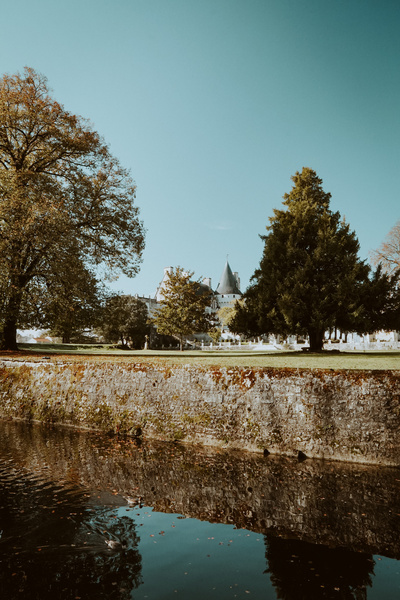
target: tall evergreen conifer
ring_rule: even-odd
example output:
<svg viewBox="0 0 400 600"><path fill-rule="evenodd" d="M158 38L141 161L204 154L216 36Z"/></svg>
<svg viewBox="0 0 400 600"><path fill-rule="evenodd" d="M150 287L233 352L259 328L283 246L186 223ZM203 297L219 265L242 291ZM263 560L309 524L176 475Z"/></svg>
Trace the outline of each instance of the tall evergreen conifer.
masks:
<svg viewBox="0 0 400 600"><path fill-rule="evenodd" d="M246 307L238 310L237 319L238 329L246 327L254 333L272 333L309 335L311 351L319 351L323 348L324 331L335 326L347 331L354 327L362 310L362 291L370 269L358 256L359 244L355 234L339 213L330 211L331 194L324 192L321 180L311 168L303 168L301 173L297 172L292 178L294 185L290 193L284 195L285 210L275 210L265 236L261 236L265 245L260 265L252 277L253 282L246 294Z"/></svg>

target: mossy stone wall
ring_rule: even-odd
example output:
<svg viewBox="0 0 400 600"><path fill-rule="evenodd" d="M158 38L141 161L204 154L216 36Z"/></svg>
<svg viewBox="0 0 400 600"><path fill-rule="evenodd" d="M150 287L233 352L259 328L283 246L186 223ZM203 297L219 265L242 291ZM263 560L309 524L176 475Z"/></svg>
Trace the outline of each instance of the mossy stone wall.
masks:
<svg viewBox="0 0 400 600"><path fill-rule="evenodd" d="M258 369L179 366L158 366L149 364L81 363L3 360L0 364L0 417L66 424L79 427L166 440L178 440L276 454L325 458L372 464L400 465L400 371L381 371L371 372L277 369Z"/></svg>

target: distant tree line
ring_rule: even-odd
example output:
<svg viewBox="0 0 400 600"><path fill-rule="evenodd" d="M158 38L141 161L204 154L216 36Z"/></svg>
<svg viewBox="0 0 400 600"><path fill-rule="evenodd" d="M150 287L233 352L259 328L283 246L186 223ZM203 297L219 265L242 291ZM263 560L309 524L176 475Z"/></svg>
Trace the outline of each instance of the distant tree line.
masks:
<svg viewBox="0 0 400 600"><path fill-rule="evenodd" d="M108 298L102 312L98 332L107 342L116 343L126 348L143 348L146 338L150 333L150 326L148 312L146 304L136 297L129 295L115 295Z"/></svg>

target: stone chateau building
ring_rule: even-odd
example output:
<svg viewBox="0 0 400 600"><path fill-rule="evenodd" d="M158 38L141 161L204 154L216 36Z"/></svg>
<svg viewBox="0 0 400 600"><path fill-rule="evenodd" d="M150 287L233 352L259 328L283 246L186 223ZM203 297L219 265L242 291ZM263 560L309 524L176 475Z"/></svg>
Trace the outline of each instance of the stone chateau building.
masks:
<svg viewBox="0 0 400 600"><path fill-rule="evenodd" d="M204 278L201 283L202 287L206 288L212 292L213 296L211 311L216 312L221 308L230 304L242 297L242 293L240 290L240 280L237 272L232 272L231 268L227 260L215 291L212 289L211 278ZM160 302L163 298L163 291L170 272L173 272L173 267L166 267L164 270L164 275L155 293L154 297L137 297L147 305L149 315L152 316L157 309Z"/></svg>

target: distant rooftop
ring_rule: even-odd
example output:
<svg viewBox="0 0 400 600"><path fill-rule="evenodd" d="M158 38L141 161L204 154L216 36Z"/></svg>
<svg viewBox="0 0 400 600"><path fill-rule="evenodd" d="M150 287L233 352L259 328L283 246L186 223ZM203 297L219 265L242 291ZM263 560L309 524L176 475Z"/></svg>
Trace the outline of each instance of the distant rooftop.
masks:
<svg viewBox="0 0 400 600"><path fill-rule="evenodd" d="M222 274L218 285L216 289L216 294L236 294L241 295L238 285L237 280L230 267L227 260Z"/></svg>

